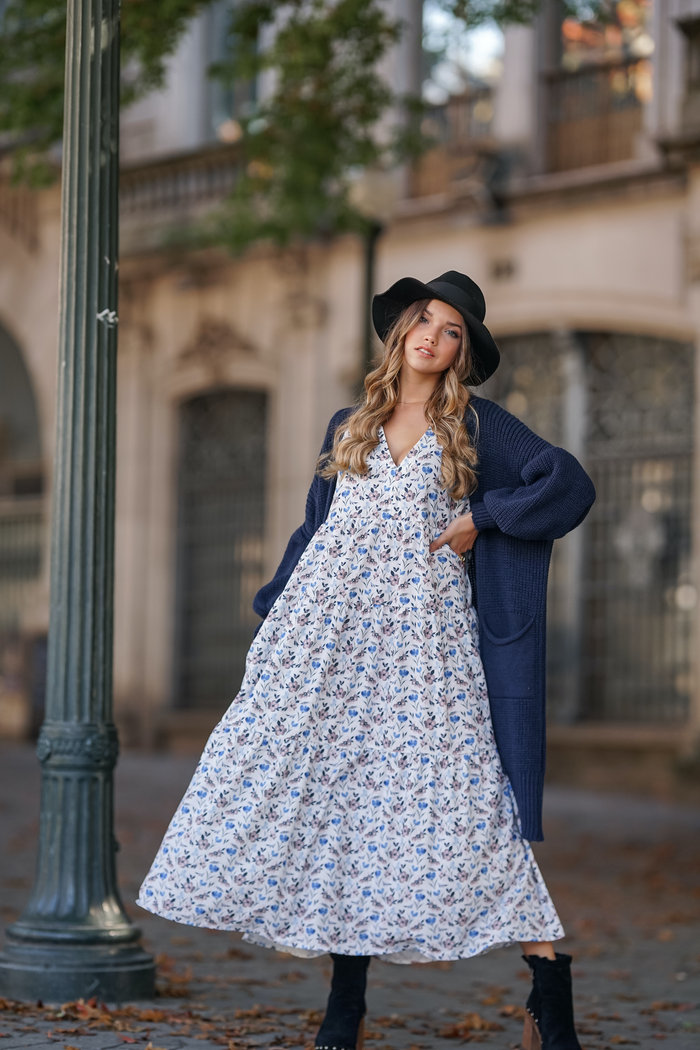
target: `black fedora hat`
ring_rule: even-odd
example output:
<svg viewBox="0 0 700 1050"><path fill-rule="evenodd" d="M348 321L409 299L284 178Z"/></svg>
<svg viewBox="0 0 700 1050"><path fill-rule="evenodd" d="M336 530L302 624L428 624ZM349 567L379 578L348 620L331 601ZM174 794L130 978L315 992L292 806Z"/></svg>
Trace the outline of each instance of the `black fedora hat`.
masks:
<svg viewBox="0 0 700 1050"><path fill-rule="evenodd" d="M500 354L494 339L483 323L486 309L483 293L476 283L467 276L456 271L449 271L426 283L410 277L399 279L385 292L374 297L372 305L373 324L383 343L391 328L405 307L421 299L438 299L454 307L462 315L469 331L473 365L469 381L473 386L482 383L494 373L500 363Z"/></svg>

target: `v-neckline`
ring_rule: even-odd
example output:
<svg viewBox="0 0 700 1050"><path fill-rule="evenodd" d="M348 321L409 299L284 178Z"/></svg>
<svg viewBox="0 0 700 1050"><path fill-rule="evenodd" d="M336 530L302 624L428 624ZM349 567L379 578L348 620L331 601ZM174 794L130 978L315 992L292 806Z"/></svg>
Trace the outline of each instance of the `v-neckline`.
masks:
<svg viewBox="0 0 700 1050"><path fill-rule="evenodd" d="M381 435L391 462L394 467L398 469L423 441L428 434L432 432L432 428L429 426L415 443L405 454L398 464L395 462L387 441L383 425L380 426Z"/></svg>

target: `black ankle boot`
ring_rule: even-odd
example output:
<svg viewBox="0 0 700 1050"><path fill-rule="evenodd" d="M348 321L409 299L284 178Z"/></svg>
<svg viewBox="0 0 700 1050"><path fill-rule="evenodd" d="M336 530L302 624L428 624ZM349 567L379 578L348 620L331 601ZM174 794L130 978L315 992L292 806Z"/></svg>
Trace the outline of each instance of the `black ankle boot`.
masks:
<svg viewBox="0 0 700 1050"><path fill-rule="evenodd" d="M365 997L367 974L370 958L363 956L344 956L331 953L334 967L330 994L324 1019L315 1040L315 1050L360 1050L363 1041L361 1029L366 1008Z"/></svg>
<svg viewBox="0 0 700 1050"><path fill-rule="evenodd" d="M523 1050L581 1050L574 1026L574 1019L571 974L570 970L571 956L556 953L556 961L533 955L523 957L533 973L533 987L526 1005L527 1012L523 1036Z"/></svg>

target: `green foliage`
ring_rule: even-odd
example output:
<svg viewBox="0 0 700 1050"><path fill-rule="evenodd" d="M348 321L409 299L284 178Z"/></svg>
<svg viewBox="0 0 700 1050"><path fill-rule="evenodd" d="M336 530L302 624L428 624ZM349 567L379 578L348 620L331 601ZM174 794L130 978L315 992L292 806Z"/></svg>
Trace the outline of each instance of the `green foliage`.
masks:
<svg viewBox="0 0 700 1050"><path fill-rule="evenodd" d="M470 28L474 28L487 22L496 22L502 25L513 24L530 24L540 8L540 0L438 0L439 6L463 22Z"/></svg>
<svg viewBox="0 0 700 1050"><path fill-rule="evenodd" d="M211 237L224 240L236 252L261 238L282 245L297 237L304 239L351 230L367 231L373 224L352 206L352 186L356 171L374 167L392 168L431 145L419 130L424 109L418 98L395 99L380 72L382 59L399 38L400 24L390 18L386 4L376 0L245 0L234 11L230 25L228 60L213 67L212 74L226 82L275 72L274 90L242 124L245 166L230 199L211 221ZM495 18L502 23L531 21L540 0L442 0L444 7L471 26ZM383 127L390 122L396 129L389 137ZM272 38L268 47L259 46L266 37ZM382 122L393 108L392 120Z"/></svg>
<svg viewBox="0 0 700 1050"><path fill-rule="evenodd" d="M26 174L34 182L45 179L49 169L40 159L43 152L61 139L63 120L63 93L66 35L66 0L10 0L4 6L0 23L0 132L8 133L17 144L17 173ZM123 101L127 103L163 83L166 58L174 52L191 18L212 0L122 0L122 68L127 71L123 79Z"/></svg>
<svg viewBox="0 0 700 1050"><path fill-rule="evenodd" d="M396 99L379 71L383 57L399 38L400 24L391 18L384 0L239 0L231 12L227 58L212 68L211 74L226 84L265 77L274 86L242 124L242 170L231 198L210 223L206 236L240 250L255 240L266 239L278 244L350 230L367 230L368 223L352 204L351 186L358 170L391 166L418 153L428 144L420 131L422 107L419 99ZM16 143L17 171L38 182L51 170L40 159L62 135L66 0L5 0L0 2L0 130ZM166 58L174 52L191 18L214 0L122 0L122 101L126 104L163 83ZM540 0L438 0L446 10L472 27L491 19L503 24L531 22Z"/></svg>
<svg viewBox="0 0 700 1050"><path fill-rule="evenodd" d="M252 79L266 72L274 76L275 88L243 123L242 149L246 164L229 201L215 220L215 236L222 237L236 251L261 238L284 244L296 237L310 237L366 227L366 222L350 204L348 193L354 171L396 158L398 144L395 137L384 144L376 133L378 122L395 99L376 69L382 57L398 39L399 27L376 0L339 0L332 6L322 0L295 0L285 4L271 0L251 0L234 11L230 27L230 58L213 69L211 73L225 81L241 77ZM272 40L267 48L258 47L265 28L277 24Z"/></svg>

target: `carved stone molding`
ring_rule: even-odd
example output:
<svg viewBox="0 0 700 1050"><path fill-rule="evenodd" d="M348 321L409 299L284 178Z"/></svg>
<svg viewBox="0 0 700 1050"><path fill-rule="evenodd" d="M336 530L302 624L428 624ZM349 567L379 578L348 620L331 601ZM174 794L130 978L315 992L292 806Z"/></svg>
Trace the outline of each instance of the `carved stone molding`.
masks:
<svg viewBox="0 0 700 1050"><path fill-rule="evenodd" d="M286 299L285 305L291 326L296 329L317 329L325 325L329 312L329 307L326 301L303 290L297 290L289 293Z"/></svg>
<svg viewBox="0 0 700 1050"><path fill-rule="evenodd" d="M178 365L182 368L197 366L207 370L210 381L226 383L227 379L231 360L251 359L256 357L256 347L225 321L205 316L201 321L193 338L178 354Z"/></svg>
<svg viewBox="0 0 700 1050"><path fill-rule="evenodd" d="M233 353L255 354L255 347L250 342L225 321L205 316L201 321L194 337L183 349L179 356L181 360L218 360L223 356Z"/></svg>

